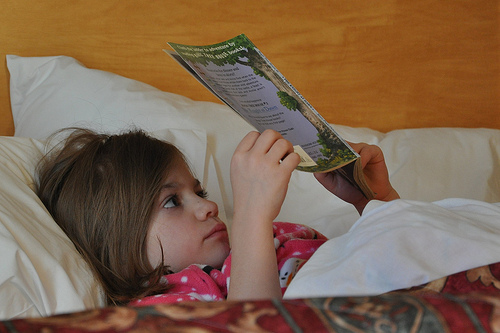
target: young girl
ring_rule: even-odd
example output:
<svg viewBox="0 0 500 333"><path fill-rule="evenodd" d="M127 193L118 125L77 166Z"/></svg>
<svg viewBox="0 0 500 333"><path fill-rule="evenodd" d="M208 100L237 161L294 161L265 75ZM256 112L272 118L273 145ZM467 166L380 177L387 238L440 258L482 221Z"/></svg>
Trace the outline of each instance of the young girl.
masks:
<svg viewBox="0 0 500 333"><path fill-rule="evenodd" d="M273 223L282 206L292 172L300 160L290 143L275 131L251 132L241 142L235 150L231 163L231 182L233 191L234 213L231 236L218 216L217 204L209 200L199 181L194 178L180 151L171 144L150 137L138 130L118 135L107 135L79 129L74 131L63 143L62 147L56 148L41 161L38 171L37 193L55 220L67 234L87 261L104 288L109 304L146 304L195 299L257 299L280 298L291 275L325 240L324 236L307 227L284 223ZM368 182L379 200L391 200L399 197L389 181L382 151L377 147L364 144L352 145L360 154ZM332 172L315 176L330 192L351 203L361 212L367 203L362 194Z"/></svg>

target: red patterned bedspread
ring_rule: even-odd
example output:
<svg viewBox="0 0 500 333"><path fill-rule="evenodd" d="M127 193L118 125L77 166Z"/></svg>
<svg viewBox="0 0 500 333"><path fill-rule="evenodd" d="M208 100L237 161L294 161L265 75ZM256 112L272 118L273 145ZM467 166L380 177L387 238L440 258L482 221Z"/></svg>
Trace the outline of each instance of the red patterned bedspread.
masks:
<svg viewBox="0 0 500 333"><path fill-rule="evenodd" d="M14 320L0 322L0 332L262 332L500 332L500 281L500 264L495 264L478 268L452 275L419 287L371 297L345 297L274 301L238 302L190 302L141 308L125 307L114 307L45 318Z"/></svg>

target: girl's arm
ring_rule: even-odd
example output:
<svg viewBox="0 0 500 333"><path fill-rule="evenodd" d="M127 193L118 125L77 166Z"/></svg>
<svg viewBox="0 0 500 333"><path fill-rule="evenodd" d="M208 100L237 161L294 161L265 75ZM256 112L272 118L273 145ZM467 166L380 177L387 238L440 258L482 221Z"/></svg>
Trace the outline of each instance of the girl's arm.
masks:
<svg viewBox="0 0 500 333"><path fill-rule="evenodd" d="M285 197L292 172L300 162L299 156L293 152L292 144L275 131L268 130L260 134L256 132L249 133L241 142L236 149L231 162L231 182L233 191L234 207L234 213L231 231L232 263L228 299L258 299L281 298L281 289L279 283L276 255L274 244L272 223L279 213Z"/></svg>

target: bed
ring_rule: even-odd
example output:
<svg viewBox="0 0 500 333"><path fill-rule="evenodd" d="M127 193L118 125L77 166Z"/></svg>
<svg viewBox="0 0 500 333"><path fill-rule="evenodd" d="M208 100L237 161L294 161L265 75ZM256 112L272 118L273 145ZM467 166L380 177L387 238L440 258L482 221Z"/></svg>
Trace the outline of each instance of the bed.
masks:
<svg viewBox="0 0 500 333"><path fill-rule="evenodd" d="M500 133L499 4L493 1L383 1L275 2L258 0L251 3L190 1L186 3L90 0L86 2L5 0L0 15L0 42L1 46L0 91L0 331L181 331L378 331L500 331ZM181 147L213 200L219 203L221 217L230 225L232 213L229 161L236 144L252 128L220 102L162 51L168 41L199 45L223 41L244 32L303 95L347 141L378 144L385 152L392 183L404 199L388 204L373 202L360 219L355 209L328 194L309 174L295 171L279 220L310 225L331 238L296 275L283 301L191 302L142 308L104 307L101 289L69 239L60 230L33 192L34 166L46 149L45 140L55 130L71 125L113 132L136 126Z"/></svg>

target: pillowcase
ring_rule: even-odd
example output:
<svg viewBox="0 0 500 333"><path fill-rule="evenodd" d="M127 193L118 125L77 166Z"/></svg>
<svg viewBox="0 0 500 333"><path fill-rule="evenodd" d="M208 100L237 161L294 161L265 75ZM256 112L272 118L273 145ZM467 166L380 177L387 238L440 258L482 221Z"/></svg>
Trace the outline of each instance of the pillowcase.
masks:
<svg viewBox="0 0 500 333"><path fill-rule="evenodd" d="M0 226L0 299L2 300L0 308L0 320L13 318L45 316L94 308L105 304L101 288L94 278L88 266L70 240L54 221L34 192L34 170L40 158L46 151L46 144L34 139L14 137L0 137ZM151 134L157 137L177 145L189 160L195 161L191 166L198 178L216 200L220 200L221 196L212 157L207 150L206 134L202 131L180 130L162 130Z"/></svg>
<svg viewBox="0 0 500 333"><path fill-rule="evenodd" d="M465 128L425 128L417 129L396 130L388 133L377 143L384 152L389 169L392 182L402 198L431 202L447 198L461 198L472 199L489 202L500 202L500 130L480 128L469 129Z"/></svg>
<svg viewBox="0 0 500 333"><path fill-rule="evenodd" d="M136 126L150 131L165 128L197 129L206 131L208 146L213 154L214 162L222 193L222 205L230 222L232 214L232 192L229 180L229 166L233 151L241 139L253 128L228 107L215 103L194 101L184 97L159 90L146 84L111 73L87 68L71 57L20 57L8 55L7 62L11 77L11 99L16 135L42 139L57 130L69 126L81 126L106 131L118 131L125 127ZM451 197L467 198L492 202L500 201L500 168L499 163L500 131L491 129L436 128L399 130L383 133L366 128L356 128L334 125L335 129L347 140L353 142L365 142L379 145L384 152L393 185L404 198L412 200L433 201ZM294 172L285 201L277 220L308 224L331 237L344 233L357 220L358 214L352 207L333 196L320 185L310 173Z"/></svg>
<svg viewBox="0 0 500 333"><path fill-rule="evenodd" d="M2 300L0 308L0 319L19 317L46 316L55 313L80 310L97 306L103 304L100 290L89 269L69 239L53 220L33 191L33 175L35 166L45 148L41 142L25 138L0 137L0 177L2 181L0 187L0 256L0 296Z"/></svg>
<svg viewBox="0 0 500 333"><path fill-rule="evenodd" d="M254 128L228 107L217 103L194 101L182 96L161 91L149 85L111 73L88 68L73 58L63 56L49 57L22 57L7 55L7 63L10 74L11 103L15 127L15 136L43 139L59 129L71 126L88 127L99 131L114 132L133 126L152 131L166 128L175 129L194 129L206 131L208 145L214 157L214 161L223 196L219 206L223 206L229 222L232 216L232 191L229 179L230 160L235 148L244 136ZM340 219L347 219L347 225L355 221L357 214L353 208L333 196L317 183L311 173L295 172L289 187L289 191L278 220L300 223L308 223L333 212ZM339 233L344 231L344 222L339 221ZM328 229L336 229L336 223L328 223Z"/></svg>

